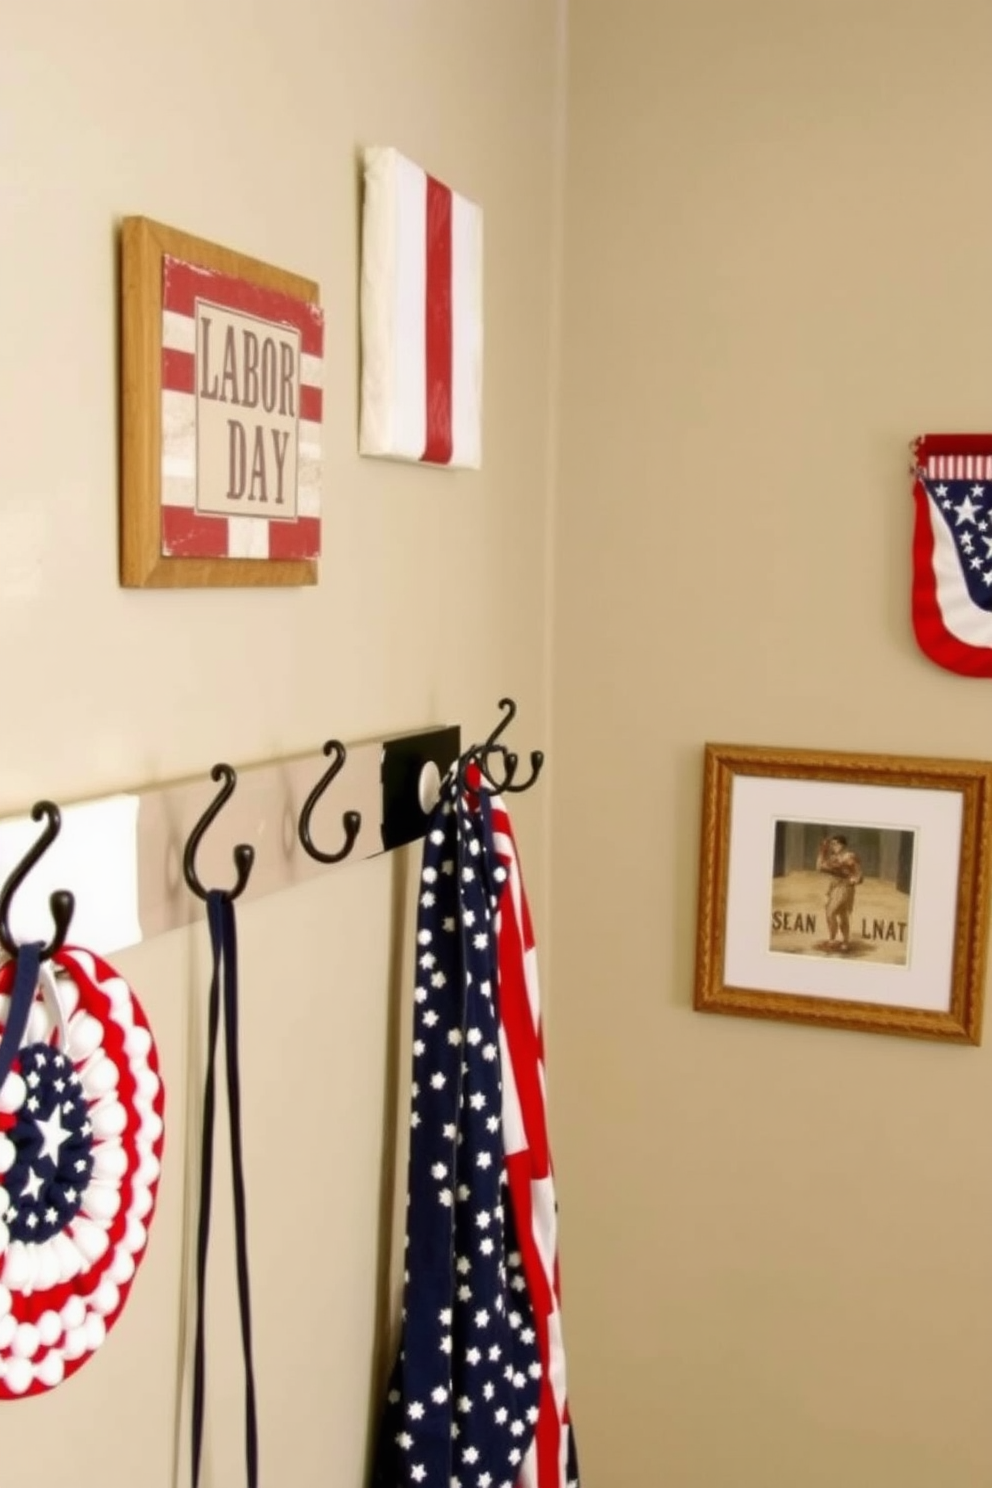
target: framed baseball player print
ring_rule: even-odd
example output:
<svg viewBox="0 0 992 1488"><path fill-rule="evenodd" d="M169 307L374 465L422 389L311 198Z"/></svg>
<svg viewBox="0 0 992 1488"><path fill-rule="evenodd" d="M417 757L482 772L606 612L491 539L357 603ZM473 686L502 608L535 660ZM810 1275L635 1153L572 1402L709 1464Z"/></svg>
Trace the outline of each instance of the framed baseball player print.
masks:
<svg viewBox="0 0 992 1488"><path fill-rule="evenodd" d="M698 1010L976 1044L980 1043L987 936L992 812L992 763L707 744L705 755L694 1006Z"/></svg>
<svg viewBox="0 0 992 1488"><path fill-rule="evenodd" d="M122 467L120 545L121 584L130 587L302 585L316 583L320 545L321 448L324 324L315 282L141 217L128 217L122 226Z"/></svg>

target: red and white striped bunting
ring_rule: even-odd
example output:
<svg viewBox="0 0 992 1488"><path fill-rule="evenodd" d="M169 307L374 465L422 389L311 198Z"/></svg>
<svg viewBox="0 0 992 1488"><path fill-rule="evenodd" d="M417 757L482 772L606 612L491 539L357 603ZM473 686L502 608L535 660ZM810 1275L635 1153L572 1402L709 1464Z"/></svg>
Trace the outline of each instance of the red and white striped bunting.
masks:
<svg viewBox="0 0 992 1488"><path fill-rule="evenodd" d="M156 1203L164 1139L164 1093L155 1045L145 1014L127 982L106 962L88 950L68 946L54 956L60 975L58 1019L40 994L34 1002L19 1057L0 1090L0 1401L45 1393L79 1370L102 1345L122 1312L145 1251ZM0 1034L9 1011L16 964L7 960L0 968ZM51 1143L40 1151L31 1126L44 1130ZM56 1102L45 1121L39 1117L54 1092ZM47 1066L57 1066L54 1079L36 1073ZM33 1226L29 1238L17 1238L18 1228Z"/></svg>
<svg viewBox="0 0 992 1488"><path fill-rule="evenodd" d="M928 476L935 479L945 479L992 480L992 454L953 454L930 454L925 460L925 471Z"/></svg>

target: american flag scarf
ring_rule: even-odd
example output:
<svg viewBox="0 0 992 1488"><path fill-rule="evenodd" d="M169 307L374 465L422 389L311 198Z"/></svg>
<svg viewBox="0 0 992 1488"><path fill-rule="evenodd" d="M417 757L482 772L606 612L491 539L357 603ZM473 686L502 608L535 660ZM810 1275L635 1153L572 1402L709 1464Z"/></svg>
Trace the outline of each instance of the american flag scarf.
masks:
<svg viewBox="0 0 992 1488"><path fill-rule="evenodd" d="M376 1488L578 1488L578 1473L567 1402L560 1308L556 1212L544 1097L544 1059L534 938L510 821L501 799L482 788L479 769L449 772L426 832L419 899L405 1273L401 1337L381 1420L373 1479Z"/></svg>

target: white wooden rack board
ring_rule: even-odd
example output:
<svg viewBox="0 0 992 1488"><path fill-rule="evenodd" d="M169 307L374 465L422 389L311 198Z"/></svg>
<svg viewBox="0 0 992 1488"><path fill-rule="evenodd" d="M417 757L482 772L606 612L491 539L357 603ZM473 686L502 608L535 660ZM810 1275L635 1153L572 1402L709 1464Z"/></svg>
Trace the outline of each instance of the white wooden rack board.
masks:
<svg viewBox="0 0 992 1488"><path fill-rule="evenodd" d="M357 743L348 747L345 763L313 810L311 830L316 846L335 853L345 841L342 818L345 811L359 812L362 820L351 853L338 865L326 865L309 856L298 838L298 822L304 802L330 763L320 751L242 767L235 760L237 787L203 837L195 859L200 882L225 889L235 882L234 845L247 842L255 849L255 861L241 902L290 888L421 837L441 776L459 755L460 731L455 725ZM63 823L59 835L14 894L10 914L12 935L19 941L49 940L53 929L48 899L54 890L70 889L76 900L68 941L107 954L188 924L203 916L203 904L188 889L183 874L183 852L191 831L220 789L206 768L200 776L59 806ZM37 840L43 827L27 813L0 820L0 884Z"/></svg>

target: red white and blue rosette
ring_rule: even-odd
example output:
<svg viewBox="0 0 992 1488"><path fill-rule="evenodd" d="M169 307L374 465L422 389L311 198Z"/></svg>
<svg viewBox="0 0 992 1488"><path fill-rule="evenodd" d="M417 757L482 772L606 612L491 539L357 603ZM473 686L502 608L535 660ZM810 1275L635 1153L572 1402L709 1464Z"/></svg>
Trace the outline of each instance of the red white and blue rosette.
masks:
<svg viewBox="0 0 992 1488"><path fill-rule="evenodd" d="M39 984L15 1061L0 1090L0 1400L47 1392L79 1369L102 1344L121 1312L145 1249L155 1205L163 1145L164 1094L153 1037L143 1012L128 983L97 954L68 946L42 965ZM10 1016L15 962L0 965L0 1037Z"/></svg>

